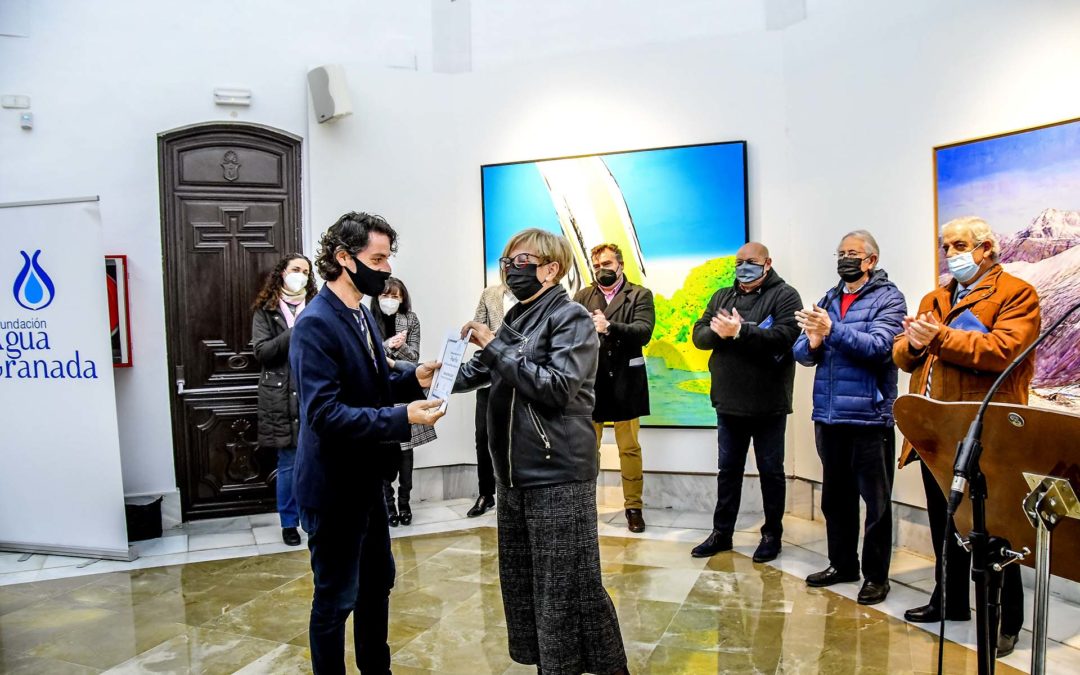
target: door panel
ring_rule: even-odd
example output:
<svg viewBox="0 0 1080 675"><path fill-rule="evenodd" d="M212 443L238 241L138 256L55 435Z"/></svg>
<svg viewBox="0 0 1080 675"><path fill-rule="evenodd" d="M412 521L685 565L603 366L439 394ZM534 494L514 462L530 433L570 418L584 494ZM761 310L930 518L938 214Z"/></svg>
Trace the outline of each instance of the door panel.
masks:
<svg viewBox="0 0 1080 675"><path fill-rule="evenodd" d="M179 172L178 185L187 188L197 188L203 186L230 186L242 188L265 187L284 189L292 177L283 163L280 154L235 144L225 148L215 144L207 147L198 147L179 153Z"/></svg>
<svg viewBox="0 0 1080 675"><path fill-rule="evenodd" d="M188 199L177 197L180 233L183 238L184 256L178 270L181 291L180 308L187 320L182 331L186 387L257 384L259 367L251 352L251 303L257 293L263 277L286 251L281 244L287 204L282 200L263 203L228 200Z"/></svg>
<svg viewBox="0 0 1080 675"><path fill-rule="evenodd" d="M174 451L185 519L226 516L273 510L276 506L273 485L276 451L257 447L257 387L259 368L251 350L251 305L265 275L284 254L301 249L300 208L300 139L280 131L249 124L214 123L183 128L159 135L163 243L165 268L168 355L175 382L171 392Z"/></svg>

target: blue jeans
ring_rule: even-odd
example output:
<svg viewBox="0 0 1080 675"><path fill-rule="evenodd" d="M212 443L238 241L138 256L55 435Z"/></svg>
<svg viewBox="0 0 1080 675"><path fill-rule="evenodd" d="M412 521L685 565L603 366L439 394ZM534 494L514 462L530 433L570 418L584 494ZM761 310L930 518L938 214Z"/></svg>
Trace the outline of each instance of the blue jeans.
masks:
<svg viewBox="0 0 1080 675"><path fill-rule="evenodd" d="M380 491L361 487L365 494L357 501L333 510L301 509L301 521L308 538L314 581L314 593L309 625L309 645L314 675L345 675L345 622L352 613L357 667L365 675L372 673L385 674L390 672L390 650L387 642L389 597L395 576L395 565L391 550L386 507Z"/></svg>
<svg viewBox="0 0 1080 675"><path fill-rule="evenodd" d="M733 534L740 507L743 478L748 450L752 439L761 488L765 522L761 529L761 535L782 536L782 520L786 502L786 481L784 471L784 447L786 424L786 414L750 417L727 415L717 413L718 450L718 499L714 514L713 530L726 537Z"/></svg>
<svg viewBox="0 0 1080 675"><path fill-rule="evenodd" d="M296 454L296 448L280 448L277 453L276 499L278 511L282 528L296 528L299 524L299 512L293 489L293 473Z"/></svg>

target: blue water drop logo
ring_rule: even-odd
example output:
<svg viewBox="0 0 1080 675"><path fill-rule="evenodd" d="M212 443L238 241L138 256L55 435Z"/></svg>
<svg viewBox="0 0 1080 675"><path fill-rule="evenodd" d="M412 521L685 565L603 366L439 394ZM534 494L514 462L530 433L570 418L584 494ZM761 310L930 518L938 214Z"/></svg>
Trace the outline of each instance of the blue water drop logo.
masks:
<svg viewBox="0 0 1080 675"><path fill-rule="evenodd" d="M47 307L53 300L55 296L55 288L51 279L37 261L42 250L37 250L29 257L25 251L19 251L25 263L16 278L13 289L13 294L16 302L23 308L36 311Z"/></svg>

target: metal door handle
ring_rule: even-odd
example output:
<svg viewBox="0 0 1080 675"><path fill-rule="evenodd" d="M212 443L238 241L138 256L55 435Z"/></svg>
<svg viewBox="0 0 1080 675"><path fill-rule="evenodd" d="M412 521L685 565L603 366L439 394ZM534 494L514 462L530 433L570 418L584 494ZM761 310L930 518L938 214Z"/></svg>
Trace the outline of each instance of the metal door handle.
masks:
<svg viewBox="0 0 1080 675"><path fill-rule="evenodd" d="M178 394L182 395L187 394L217 394L238 393L255 391L256 385L227 386L221 387L213 387L189 389L183 389L183 381L178 381Z"/></svg>
<svg viewBox="0 0 1080 675"><path fill-rule="evenodd" d="M252 391L255 387L254 385L247 385L216 387L198 388L189 390L185 389L184 366L177 366L175 370L176 374L176 379L177 395L182 396L186 394L220 394L246 392Z"/></svg>

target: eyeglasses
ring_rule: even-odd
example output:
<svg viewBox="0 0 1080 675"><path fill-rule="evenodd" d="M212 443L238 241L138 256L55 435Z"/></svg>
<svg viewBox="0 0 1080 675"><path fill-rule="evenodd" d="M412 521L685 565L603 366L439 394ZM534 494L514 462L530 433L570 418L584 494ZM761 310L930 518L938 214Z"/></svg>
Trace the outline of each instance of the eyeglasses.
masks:
<svg viewBox="0 0 1080 675"><path fill-rule="evenodd" d="M524 269L531 263L530 258L536 259L538 265L543 263L543 258L530 253L522 253L512 258L508 257L500 257L498 261L502 269L507 270L512 266L517 269Z"/></svg>
<svg viewBox="0 0 1080 675"><path fill-rule="evenodd" d="M838 251L833 255L838 259L849 259L864 260L870 256L862 255L858 252L854 251Z"/></svg>

